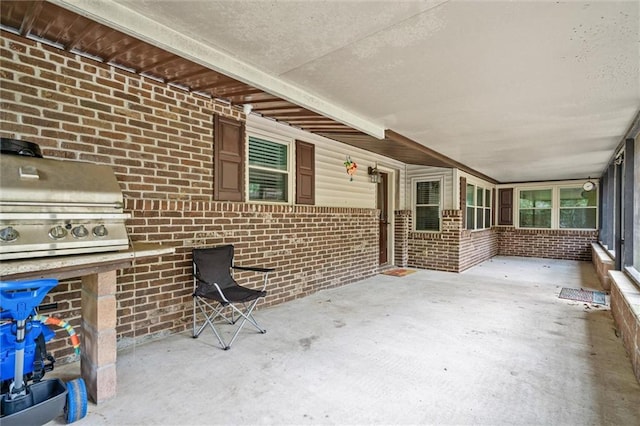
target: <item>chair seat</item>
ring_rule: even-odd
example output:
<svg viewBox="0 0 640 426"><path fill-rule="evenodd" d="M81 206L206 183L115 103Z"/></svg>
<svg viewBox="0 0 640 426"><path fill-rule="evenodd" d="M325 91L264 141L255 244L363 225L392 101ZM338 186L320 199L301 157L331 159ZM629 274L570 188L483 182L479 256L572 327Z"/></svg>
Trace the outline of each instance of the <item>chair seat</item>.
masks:
<svg viewBox="0 0 640 426"><path fill-rule="evenodd" d="M236 286L225 288L223 291L226 298L229 302L248 302L266 296L266 291L256 290L243 287L238 285ZM204 284L200 284L195 293L197 296L215 300L224 304L224 300L214 286Z"/></svg>

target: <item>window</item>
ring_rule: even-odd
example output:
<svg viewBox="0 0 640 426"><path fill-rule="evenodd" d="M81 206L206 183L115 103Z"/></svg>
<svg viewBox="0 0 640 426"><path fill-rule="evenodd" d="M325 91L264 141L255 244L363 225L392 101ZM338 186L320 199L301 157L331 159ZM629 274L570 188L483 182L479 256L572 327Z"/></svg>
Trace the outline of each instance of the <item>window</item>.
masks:
<svg viewBox="0 0 640 426"><path fill-rule="evenodd" d="M440 231L440 214L441 192L441 181L417 181L414 186L415 194L415 219L414 227L416 231Z"/></svg>
<svg viewBox="0 0 640 426"><path fill-rule="evenodd" d="M522 188L517 191L518 209L518 227L523 228L552 229L596 229L598 221L598 190L586 191L582 188L582 184L577 185L568 183L536 188Z"/></svg>
<svg viewBox="0 0 640 426"><path fill-rule="evenodd" d="M467 184L466 191L466 229L470 230L491 228L491 190L472 184Z"/></svg>
<svg viewBox="0 0 640 426"><path fill-rule="evenodd" d="M519 226L522 228L551 228L552 198L552 189L540 189L538 190L526 190L520 191L519 202Z"/></svg>
<svg viewBox="0 0 640 426"><path fill-rule="evenodd" d="M591 229L596 228L597 202L597 196L596 191L585 192L581 187L575 187L573 188L560 188L560 199L559 222L559 228L566 228Z"/></svg>
<svg viewBox="0 0 640 426"><path fill-rule="evenodd" d="M289 145L285 143L281 143L250 136L249 139L249 200L254 201L289 202Z"/></svg>

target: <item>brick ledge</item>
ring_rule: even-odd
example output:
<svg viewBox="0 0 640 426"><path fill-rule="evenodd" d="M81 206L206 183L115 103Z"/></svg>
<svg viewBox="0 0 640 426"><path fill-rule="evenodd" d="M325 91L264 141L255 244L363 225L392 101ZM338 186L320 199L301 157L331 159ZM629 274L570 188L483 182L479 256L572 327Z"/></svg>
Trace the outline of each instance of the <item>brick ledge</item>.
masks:
<svg viewBox="0 0 640 426"><path fill-rule="evenodd" d="M609 275L613 283L618 289L628 305L637 322L640 323L640 289L623 271L609 271Z"/></svg>
<svg viewBox="0 0 640 426"><path fill-rule="evenodd" d="M608 274L609 271L614 268L614 262L604 248L597 242L591 243L592 255L592 262L593 264L600 282L605 290L610 290L611 286L611 280Z"/></svg>
<svg viewBox="0 0 640 426"><path fill-rule="evenodd" d="M624 346L630 358L633 370L637 380L640 382L640 289L623 271L608 271L612 284L611 299L611 308L616 327L620 331Z"/></svg>

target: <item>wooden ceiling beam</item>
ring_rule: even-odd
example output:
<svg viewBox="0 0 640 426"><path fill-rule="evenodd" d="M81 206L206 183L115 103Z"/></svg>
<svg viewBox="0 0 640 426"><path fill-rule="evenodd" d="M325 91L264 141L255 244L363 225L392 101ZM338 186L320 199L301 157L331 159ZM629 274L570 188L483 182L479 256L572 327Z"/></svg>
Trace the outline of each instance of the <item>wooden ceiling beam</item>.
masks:
<svg viewBox="0 0 640 426"><path fill-rule="evenodd" d="M250 95L254 94L263 93L263 90L250 86L246 85L243 89L235 91L227 92L221 91L223 92L219 92L220 95L228 98L232 98L240 96Z"/></svg>
<svg viewBox="0 0 640 426"><path fill-rule="evenodd" d="M39 1L32 2L24 16L20 27L19 32L22 36L26 36L30 33L34 23L41 11L43 7L44 0L37 0Z"/></svg>
<svg viewBox="0 0 640 426"><path fill-rule="evenodd" d="M326 125L309 125L299 126L306 130L313 131L318 131L339 130L343 130L348 127L344 125L338 124L328 124Z"/></svg>
<svg viewBox="0 0 640 426"><path fill-rule="evenodd" d="M117 58L125 55L129 52L142 45L143 43L136 40L137 39L129 38L131 39L127 39L132 41L133 42L124 49L119 50L113 54L109 56L104 58L105 63L109 63L113 61Z"/></svg>
<svg viewBox="0 0 640 426"><path fill-rule="evenodd" d="M252 107L254 111L258 112L267 111L278 111L291 110L295 110L295 112L306 111L304 108L297 106L293 105L277 106L276 107L262 106L259 104ZM253 103L249 101L248 104L252 104L253 105Z"/></svg>
<svg viewBox="0 0 640 426"><path fill-rule="evenodd" d="M335 123L336 122L328 121L306 120L280 120L278 121L283 121L293 125L305 126L312 125L310 126L317 125L330 125Z"/></svg>
<svg viewBox="0 0 640 426"><path fill-rule="evenodd" d="M230 81L236 81L231 79L231 78L224 75L218 73L214 82L209 82L203 85L191 88L195 91L203 91L215 89L217 87L225 84Z"/></svg>
<svg viewBox="0 0 640 426"><path fill-rule="evenodd" d="M72 40L65 46L65 50L70 51L75 49L81 42L86 36L94 32L94 30L101 25L94 21L90 21L90 23Z"/></svg>
<svg viewBox="0 0 640 426"><path fill-rule="evenodd" d="M414 141L413 140L391 130L387 129L385 132L385 138L399 144L411 149L417 150L428 155L433 158L442 162L453 168L457 168L489 182L496 184L498 183L496 180L463 164L427 147Z"/></svg>
<svg viewBox="0 0 640 426"><path fill-rule="evenodd" d="M333 121L333 119L319 115L314 115L309 113L309 111L298 111L296 112L278 112L270 113L270 115L281 117L286 117L294 119L305 119L303 118L312 119L327 119Z"/></svg>
<svg viewBox="0 0 640 426"><path fill-rule="evenodd" d="M186 80L197 77L200 77L207 74L215 74L220 77L220 74L213 70L206 68L203 67L202 69L198 70L188 73L183 74L178 77L172 79L168 79L167 82L175 82L179 80L183 81Z"/></svg>
<svg viewBox="0 0 640 426"><path fill-rule="evenodd" d="M152 70L160 66L164 66L171 63L175 62L179 60L184 60L182 57L178 56L173 56L173 55L164 59L163 59L139 69L140 74L141 73L147 73ZM163 79L167 77L165 75Z"/></svg>
<svg viewBox="0 0 640 426"><path fill-rule="evenodd" d="M297 106L283 99L274 97L275 98L267 99L266 99L245 100L241 102L233 102L231 103L238 104L252 104L255 108L255 104L268 103L286 103L292 106L292 108ZM273 96L268 93L263 91L264 95Z"/></svg>

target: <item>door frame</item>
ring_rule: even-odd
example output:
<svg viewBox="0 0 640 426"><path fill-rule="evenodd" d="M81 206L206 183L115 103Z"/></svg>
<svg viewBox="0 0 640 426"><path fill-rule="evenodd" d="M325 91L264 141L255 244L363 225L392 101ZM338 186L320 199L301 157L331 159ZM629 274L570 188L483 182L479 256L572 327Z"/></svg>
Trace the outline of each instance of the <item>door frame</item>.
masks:
<svg viewBox="0 0 640 426"><path fill-rule="evenodd" d="M395 253L394 249L395 235L394 229L395 219L395 212L397 208L398 181L399 174L397 170L378 165L378 170L387 175L387 204L388 216L387 220L388 224L387 243L387 262L382 264L379 263L379 266L391 266L395 265ZM376 209L378 205L378 192L376 188L375 195L376 199L375 203Z"/></svg>

